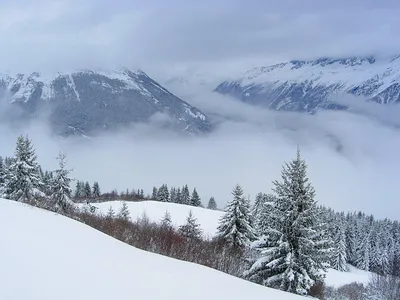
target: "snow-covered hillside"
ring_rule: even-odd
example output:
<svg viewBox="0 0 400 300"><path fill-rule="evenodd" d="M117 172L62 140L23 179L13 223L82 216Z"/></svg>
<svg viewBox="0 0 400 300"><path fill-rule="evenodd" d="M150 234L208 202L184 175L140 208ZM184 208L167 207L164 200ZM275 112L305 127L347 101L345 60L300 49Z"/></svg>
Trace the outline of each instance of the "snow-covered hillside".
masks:
<svg viewBox="0 0 400 300"><path fill-rule="evenodd" d="M46 211L8 200L0 199L0 235L1 239L0 256L0 299L15 300L27 299L32 300L85 300L89 299L104 300L144 299L149 300L172 299L176 300L185 299L200 300L209 299L255 299L298 300L305 298L254 284L205 267L142 251L121 242L74 220Z"/></svg>
<svg viewBox="0 0 400 300"><path fill-rule="evenodd" d="M224 213L221 211L216 211L203 208L171 203L152 201L144 201L140 202L126 202L129 209L132 220L140 219L145 213L150 221L159 223L167 210L170 213L173 225L177 227L185 223L190 210L196 218L205 235L209 237L215 236L219 220ZM371 273L366 271L361 270L349 265L349 272L341 272L333 269L329 269L325 281L328 286L339 287L353 282L357 282L365 284L370 280ZM117 212L119 211L122 205L122 201L109 201L111 202L95 203L93 205L99 208L99 213L106 214L110 206Z"/></svg>
<svg viewBox="0 0 400 300"><path fill-rule="evenodd" d="M144 201L142 202L126 202L130 212L132 220L136 220L142 217L145 212L150 221L158 223L163 218L166 211L170 212L172 222L175 227L185 224L189 212L191 211L199 224L200 224L205 236L213 237L217 231L218 221L222 215L222 211L216 211L203 208L171 203L152 201ZM113 210L117 212L119 211L122 205L122 201L109 201L111 202L95 203L93 205L99 208L100 213L106 214L110 206L112 206Z"/></svg>

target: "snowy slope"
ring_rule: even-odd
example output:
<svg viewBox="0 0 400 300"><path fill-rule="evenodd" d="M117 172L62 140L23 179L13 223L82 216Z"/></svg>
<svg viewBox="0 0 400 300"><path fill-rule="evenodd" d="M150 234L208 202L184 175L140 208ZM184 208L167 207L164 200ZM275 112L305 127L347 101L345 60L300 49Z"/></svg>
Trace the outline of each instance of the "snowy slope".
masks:
<svg viewBox="0 0 400 300"><path fill-rule="evenodd" d="M170 213L173 224L177 227L185 223L189 211L192 210L193 213L204 232L205 236L213 237L217 231L218 222L224 212L195 207L171 203L152 201L145 201L141 202L125 202L128 206L132 220L136 220L142 217L145 212L150 221L159 223L164 215L166 210ZM337 287L354 282L358 282L366 284L369 281L371 273L366 271L361 270L349 265L349 272L342 272L329 268L325 281L327 285ZM99 208L99 213L106 214L111 205L116 212L122 207L122 201L109 201L111 202L97 203L92 204Z"/></svg>
<svg viewBox="0 0 400 300"><path fill-rule="evenodd" d="M245 102L269 107L278 110L301 111L313 112L318 108L330 108L335 109L344 108L329 102L333 96L347 93L364 97L383 104L400 103L400 56L387 58L379 58L370 57L360 58L356 57L339 59L321 58L314 61L292 61L269 66L262 66L246 71L242 77L232 81L225 81L218 86L215 91L236 97Z"/></svg>
<svg viewBox="0 0 400 300"><path fill-rule="evenodd" d="M0 256L0 299L11 300L27 299L32 300L75 300L146 299L150 300L171 299L177 300L250 299L300 300L305 298L260 286L205 267L172 259L136 249L71 219L14 202L0 199L0 235L1 239Z"/></svg>
<svg viewBox="0 0 400 300"><path fill-rule="evenodd" d="M126 202L130 212L132 220L135 220L142 217L145 212L150 221L159 223L167 210L170 213L173 225L177 227L185 223L190 210L191 210L198 223L200 224L205 236L214 236L217 230L218 222L222 215L222 211L216 211L203 208L177 204L175 203L169 203L153 201L145 201L141 202ZM118 212L122 205L122 201L109 201L111 202L98 203L92 204L97 207L98 207L101 213L106 214L111 205L115 211Z"/></svg>
<svg viewBox="0 0 400 300"><path fill-rule="evenodd" d="M371 278L372 273L370 272L358 269L350 265L348 265L349 271L347 272L341 272L333 269L329 269L329 270L326 277L325 282L327 286L338 287L354 282L361 283L365 285L368 283Z"/></svg>

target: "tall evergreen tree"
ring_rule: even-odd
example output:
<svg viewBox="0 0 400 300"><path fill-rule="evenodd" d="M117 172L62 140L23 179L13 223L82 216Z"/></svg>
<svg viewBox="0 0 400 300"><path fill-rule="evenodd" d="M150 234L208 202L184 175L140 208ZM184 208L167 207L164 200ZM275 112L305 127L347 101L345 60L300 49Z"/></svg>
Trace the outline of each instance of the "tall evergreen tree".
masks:
<svg viewBox="0 0 400 300"><path fill-rule="evenodd" d="M207 207L208 209L215 210L217 209L217 204L214 197L211 197L209 200Z"/></svg>
<svg viewBox="0 0 400 300"><path fill-rule="evenodd" d="M157 200L157 201L164 202L170 202L169 192L168 187L166 184L164 184L158 189Z"/></svg>
<svg viewBox="0 0 400 300"><path fill-rule="evenodd" d="M93 198L97 199L100 198L101 194L99 183L97 181L95 182L94 182L92 190L92 194Z"/></svg>
<svg viewBox="0 0 400 300"><path fill-rule="evenodd" d="M175 203L182 204L182 196L181 189L178 187L176 190Z"/></svg>
<svg viewBox="0 0 400 300"><path fill-rule="evenodd" d="M172 221L170 213L167 211L166 211L163 218L161 220L161 226L165 228L172 228Z"/></svg>
<svg viewBox="0 0 400 300"><path fill-rule="evenodd" d="M190 199L190 205L197 207L200 207L201 205L201 200L197 192L196 188L194 188Z"/></svg>
<svg viewBox="0 0 400 300"><path fill-rule="evenodd" d="M54 172L55 176L52 187L52 194L51 198L55 205L58 210L65 211L74 204L71 200L71 195L72 191L70 187L72 180L69 176L71 171L66 169L66 157L65 153L60 152L57 158L59 162L59 168Z"/></svg>
<svg viewBox="0 0 400 300"><path fill-rule="evenodd" d="M170 202L175 203L177 203L176 194L176 189L175 187L171 187L170 192Z"/></svg>
<svg viewBox="0 0 400 300"><path fill-rule="evenodd" d="M251 218L250 210L247 201L243 196L243 191L240 185L236 185L232 192L233 200L229 202L225 209L225 213L221 218L219 222L218 231L217 236L223 239L232 246L237 247L243 247L249 245L251 241L256 240L256 233L252 225Z"/></svg>
<svg viewBox="0 0 400 300"><path fill-rule="evenodd" d="M335 247L333 251L332 268L342 272L347 271L347 261L346 244L346 240L345 231L343 227L343 224L339 223L337 232L335 240Z"/></svg>
<svg viewBox="0 0 400 300"><path fill-rule="evenodd" d="M7 173L5 187L6 185L6 194L9 199L20 201L27 201L34 200L35 194L39 193L39 189L42 185L38 170L39 170L36 155L31 141L28 137L18 136L15 152L15 156L6 172Z"/></svg>
<svg viewBox="0 0 400 300"><path fill-rule="evenodd" d="M181 195L181 204L191 205L190 204L190 193L187 185L186 185L182 188Z"/></svg>
<svg viewBox="0 0 400 300"><path fill-rule="evenodd" d="M155 200L157 199L158 189L155 187L153 187L152 195L152 199Z"/></svg>
<svg viewBox="0 0 400 300"><path fill-rule="evenodd" d="M93 197L92 196L92 192L89 182L86 182L84 186L84 197L89 198Z"/></svg>
<svg viewBox="0 0 400 300"><path fill-rule="evenodd" d="M271 220L270 227L267 231L254 245L260 252L261 256L244 275L251 280L267 286L302 295L306 295L313 284L323 280L323 273L329 265L330 241L325 239L326 233L319 231L322 229L320 212L316 205L314 189L308 181L305 161L300 157L300 153L298 149L297 156L290 164L286 163L282 171L282 182L274 181L275 202L273 206L273 212L269 214Z"/></svg>

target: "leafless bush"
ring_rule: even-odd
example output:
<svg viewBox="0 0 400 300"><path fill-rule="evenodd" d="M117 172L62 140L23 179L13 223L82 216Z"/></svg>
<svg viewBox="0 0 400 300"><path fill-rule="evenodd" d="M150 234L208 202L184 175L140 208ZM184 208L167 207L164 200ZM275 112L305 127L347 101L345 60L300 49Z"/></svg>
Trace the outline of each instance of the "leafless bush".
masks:
<svg viewBox="0 0 400 300"><path fill-rule="evenodd" d="M371 300L400 300L400 278L392 275L381 276L381 275L374 274L371 279L367 287L366 298L364 299Z"/></svg>

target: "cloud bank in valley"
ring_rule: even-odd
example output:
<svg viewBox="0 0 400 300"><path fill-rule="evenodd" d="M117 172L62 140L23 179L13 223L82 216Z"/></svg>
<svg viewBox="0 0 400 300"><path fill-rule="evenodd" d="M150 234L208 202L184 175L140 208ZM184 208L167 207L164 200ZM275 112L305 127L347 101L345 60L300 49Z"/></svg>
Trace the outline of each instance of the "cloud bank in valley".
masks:
<svg viewBox="0 0 400 300"><path fill-rule="evenodd" d="M205 204L210 196L215 196L221 208L229 200L232 187L237 183L243 185L246 195L253 197L259 192L270 192L273 180L279 179L282 164L295 157L297 144L301 147L302 154L309 166L309 176L317 192L317 200L338 210L352 211L361 210L379 217L399 218L397 212L400 206L397 200L400 195L396 184L400 166L397 150L400 146L400 132L389 121L351 113L328 111L312 116L303 114L274 112L256 108L223 96L208 94L192 98L191 102L207 112L217 112L219 122L214 132L202 137L185 137L162 130L156 124L150 125L139 124L116 134L104 134L89 140L70 138L64 139L52 137L45 124L35 123L26 131L34 141L40 162L49 169L56 167L54 158L61 149L68 153L70 167L74 168L74 176L79 180L99 181L103 190L141 188L150 194L152 187L166 183L170 186L180 186L187 184L192 188L196 186ZM0 146L1 154L12 154L16 136L22 129L12 130L1 127L2 142Z"/></svg>

